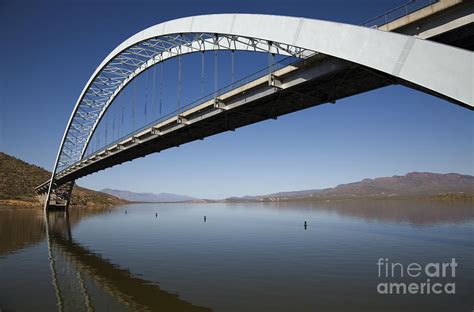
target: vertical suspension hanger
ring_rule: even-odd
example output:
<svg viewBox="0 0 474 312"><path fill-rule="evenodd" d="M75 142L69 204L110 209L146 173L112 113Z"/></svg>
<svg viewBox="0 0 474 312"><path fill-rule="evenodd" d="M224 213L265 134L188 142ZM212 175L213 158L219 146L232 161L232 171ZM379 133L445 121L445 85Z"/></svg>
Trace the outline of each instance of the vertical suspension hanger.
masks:
<svg viewBox="0 0 474 312"><path fill-rule="evenodd" d="M147 101L148 83L148 71L149 70L145 69L145 87L144 104L144 108L145 122L146 124L147 116Z"/></svg>
<svg viewBox="0 0 474 312"><path fill-rule="evenodd" d="M159 112L160 117L162 113L163 91L163 60L161 60L160 65L160 94L159 111Z"/></svg>
<svg viewBox="0 0 474 312"><path fill-rule="evenodd" d="M272 83L272 78L274 62L274 55L271 50L272 46L272 42L270 41L268 41L268 63L269 61L268 70L268 84L271 85Z"/></svg>
<svg viewBox="0 0 474 312"><path fill-rule="evenodd" d="M115 139L115 129L116 115L116 111L114 110L113 118L112 131L112 143Z"/></svg>
<svg viewBox="0 0 474 312"><path fill-rule="evenodd" d="M271 57L271 62L270 71L271 75L270 73L270 78L273 79L273 73L275 69L275 55L274 53L270 53ZM273 81L272 82L273 84Z"/></svg>
<svg viewBox="0 0 474 312"><path fill-rule="evenodd" d="M204 54L204 49L201 53L201 85L200 92L201 98L204 97L204 61L205 63Z"/></svg>
<svg viewBox="0 0 474 312"><path fill-rule="evenodd" d="M104 136L105 140L104 142L104 146L107 146L108 139L107 137L108 133L107 129L108 131L108 118L109 120L108 116L106 119L105 126Z"/></svg>
<svg viewBox="0 0 474 312"><path fill-rule="evenodd" d="M218 46L218 36L219 35L215 34L214 43L214 98L217 98L218 82L218 50L217 52Z"/></svg>
<svg viewBox="0 0 474 312"><path fill-rule="evenodd" d="M117 116L117 139L121 138L120 137L121 123L120 125L121 120L122 106L121 106L116 109L118 109Z"/></svg>
<svg viewBox="0 0 474 312"><path fill-rule="evenodd" d="M181 106L181 92L182 74L182 64L181 49L181 45L179 49L178 62L178 98L177 105L178 115L180 114Z"/></svg>
<svg viewBox="0 0 474 312"><path fill-rule="evenodd" d="M231 83L233 84L235 81L235 51L233 48L231 51Z"/></svg>
<svg viewBox="0 0 474 312"><path fill-rule="evenodd" d="M136 130L135 129L135 109L136 91L136 78L135 76L133 83L132 103L132 131Z"/></svg>
<svg viewBox="0 0 474 312"><path fill-rule="evenodd" d="M116 139L118 140L120 137L120 117L121 107L117 107L117 113L116 130Z"/></svg>
<svg viewBox="0 0 474 312"><path fill-rule="evenodd" d="M123 105L122 105L121 120L121 128L118 128L123 130L124 120L124 115L125 111L124 113L125 109ZM119 137L121 133L119 130Z"/></svg>
<svg viewBox="0 0 474 312"><path fill-rule="evenodd" d="M153 74L152 85L153 83L152 92L152 112L153 118L156 114L156 77L156 67L154 63L153 68Z"/></svg>

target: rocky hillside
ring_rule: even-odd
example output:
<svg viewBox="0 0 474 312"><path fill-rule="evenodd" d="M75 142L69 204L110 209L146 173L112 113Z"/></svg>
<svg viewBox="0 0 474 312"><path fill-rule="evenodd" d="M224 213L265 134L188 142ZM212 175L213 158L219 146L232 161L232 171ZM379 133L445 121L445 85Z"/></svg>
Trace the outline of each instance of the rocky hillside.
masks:
<svg viewBox="0 0 474 312"><path fill-rule="evenodd" d="M313 190L279 193L252 197L230 198L225 201L229 202L260 201L316 200L345 199L355 199L359 198L364 199L390 198L397 199L402 198L425 199L429 198L438 199L472 199L474 196L474 176L458 174L454 173L442 174L423 172L414 172L401 176L384 177L372 179L365 179L361 181L347 184L342 184L336 187L319 190Z"/></svg>
<svg viewBox="0 0 474 312"><path fill-rule="evenodd" d="M7 205L30 206L35 205L40 206L34 191L34 188L50 178L51 173L42 168L27 163L21 160L1 152L0 153L0 204ZM99 207L111 207L128 203L126 201L110 195L90 190L76 186L74 189L71 205L76 206Z"/></svg>

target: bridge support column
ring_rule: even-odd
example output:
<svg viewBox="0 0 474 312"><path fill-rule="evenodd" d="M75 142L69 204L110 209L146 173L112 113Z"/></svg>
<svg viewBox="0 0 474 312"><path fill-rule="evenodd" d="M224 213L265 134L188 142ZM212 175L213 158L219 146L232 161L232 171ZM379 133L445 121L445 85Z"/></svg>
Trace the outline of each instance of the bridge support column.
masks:
<svg viewBox="0 0 474 312"><path fill-rule="evenodd" d="M51 190L48 197L48 188L40 186L35 190L39 199L40 203L44 206L46 211L55 210L62 210L67 212L70 203L72 191L75 183L74 181L70 181L60 185L53 181L51 186ZM49 182L48 185L49 188Z"/></svg>

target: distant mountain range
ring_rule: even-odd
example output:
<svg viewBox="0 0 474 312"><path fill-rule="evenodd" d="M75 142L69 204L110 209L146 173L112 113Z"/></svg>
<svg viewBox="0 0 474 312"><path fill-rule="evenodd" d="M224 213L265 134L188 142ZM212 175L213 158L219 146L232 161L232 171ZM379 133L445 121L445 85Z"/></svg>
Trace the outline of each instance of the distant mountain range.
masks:
<svg viewBox="0 0 474 312"><path fill-rule="evenodd" d="M422 199L430 198L435 199L474 199L474 176L454 173L442 174L423 172L413 172L402 176L384 177L364 180L357 182L339 185L333 188L281 192L264 195L254 196L232 197L221 200L212 200L198 199L190 196L165 193L137 193L119 190L105 189L100 191L131 202L254 202L293 201L343 200L348 199L381 199L386 198L399 199L403 198Z"/></svg>
<svg viewBox="0 0 474 312"><path fill-rule="evenodd" d="M159 194L151 193L139 193L121 190L118 190L106 188L100 191L102 192L131 202L183 202L200 201L197 199L189 196L169 193L157 193Z"/></svg>
<svg viewBox="0 0 474 312"><path fill-rule="evenodd" d="M454 173L442 174L423 172L413 172L402 176L383 177L372 179L367 179L357 182L339 185L333 188L329 188L320 190L310 190L290 192L284 192L266 195L256 196L232 197L223 201L227 202L282 201L305 200L317 200L371 198L461 198L474 198L474 176L458 174Z"/></svg>
<svg viewBox="0 0 474 312"><path fill-rule="evenodd" d="M269 200L273 198L281 198L290 199L294 198L311 196L311 195L321 191L320 189L310 189L308 190L294 191L290 191L274 193L265 195L250 196L236 197L231 197L224 200L224 201L228 202L237 201L262 201L267 199Z"/></svg>

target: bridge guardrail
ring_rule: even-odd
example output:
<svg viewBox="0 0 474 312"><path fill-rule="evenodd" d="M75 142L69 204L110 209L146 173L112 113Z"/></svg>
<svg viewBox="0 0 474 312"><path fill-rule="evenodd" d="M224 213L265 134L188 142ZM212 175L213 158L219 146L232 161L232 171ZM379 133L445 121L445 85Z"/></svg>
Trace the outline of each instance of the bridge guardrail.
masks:
<svg viewBox="0 0 474 312"><path fill-rule="evenodd" d="M371 28L377 28L382 25L389 23L397 19L412 13L423 8L431 5L435 3L439 2L439 0L411 0L391 9L362 23L358 25Z"/></svg>

